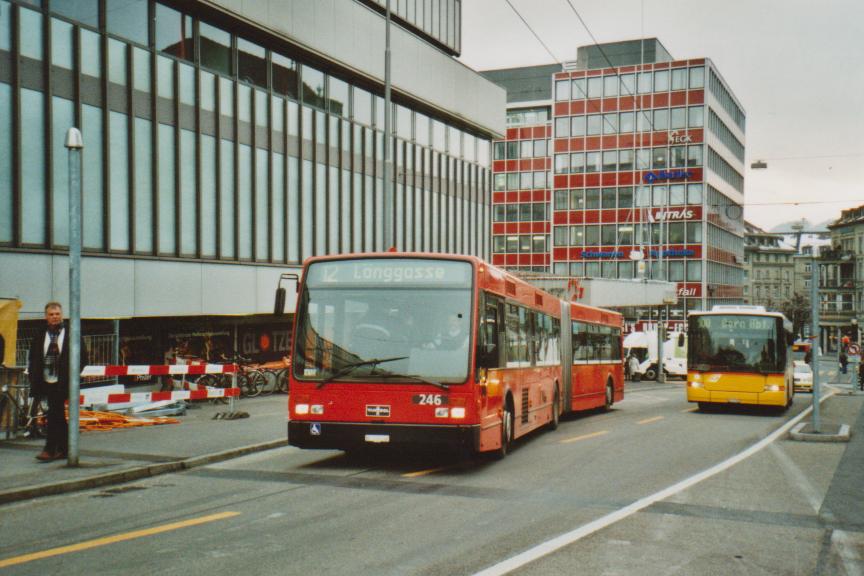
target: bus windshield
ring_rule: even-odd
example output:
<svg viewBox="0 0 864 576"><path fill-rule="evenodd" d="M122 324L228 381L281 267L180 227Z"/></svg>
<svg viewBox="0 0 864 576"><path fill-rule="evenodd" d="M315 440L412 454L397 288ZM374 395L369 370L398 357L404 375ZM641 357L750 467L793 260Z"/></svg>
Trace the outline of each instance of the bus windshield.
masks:
<svg viewBox="0 0 864 576"><path fill-rule="evenodd" d="M316 262L308 267L304 288L299 301L293 367L295 378L320 382L351 381L421 382L425 379L439 383L461 383L467 380L471 330L472 268L471 263L445 260L381 258Z"/></svg>
<svg viewBox="0 0 864 576"><path fill-rule="evenodd" d="M782 333L778 334L778 319L773 316L731 315L702 315L690 317L689 324L688 364L692 370L703 371L713 371L775 373L784 371L786 359L785 344Z"/></svg>

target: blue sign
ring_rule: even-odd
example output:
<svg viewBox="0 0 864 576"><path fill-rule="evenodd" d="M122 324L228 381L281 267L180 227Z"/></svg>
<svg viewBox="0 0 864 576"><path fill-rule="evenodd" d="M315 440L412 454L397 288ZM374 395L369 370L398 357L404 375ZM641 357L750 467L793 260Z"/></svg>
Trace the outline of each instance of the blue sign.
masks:
<svg viewBox="0 0 864 576"><path fill-rule="evenodd" d="M589 251L582 251L582 258L624 258L624 252L622 251L609 252Z"/></svg>
<svg viewBox="0 0 864 576"><path fill-rule="evenodd" d="M643 179L645 183L652 184L658 181L688 179L693 177L694 173L692 170L662 170L643 174Z"/></svg>
<svg viewBox="0 0 864 576"><path fill-rule="evenodd" d="M663 257L687 257L696 255L694 249L668 249L663 251ZM650 257L658 257L658 251L656 250L650 250Z"/></svg>

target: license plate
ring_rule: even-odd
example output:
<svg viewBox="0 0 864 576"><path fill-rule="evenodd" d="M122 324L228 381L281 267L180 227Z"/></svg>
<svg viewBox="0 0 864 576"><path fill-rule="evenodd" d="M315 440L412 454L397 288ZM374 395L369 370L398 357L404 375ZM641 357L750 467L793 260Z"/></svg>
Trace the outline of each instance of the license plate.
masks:
<svg viewBox="0 0 864 576"><path fill-rule="evenodd" d="M369 443L389 443L390 439L388 434L365 434L365 441Z"/></svg>

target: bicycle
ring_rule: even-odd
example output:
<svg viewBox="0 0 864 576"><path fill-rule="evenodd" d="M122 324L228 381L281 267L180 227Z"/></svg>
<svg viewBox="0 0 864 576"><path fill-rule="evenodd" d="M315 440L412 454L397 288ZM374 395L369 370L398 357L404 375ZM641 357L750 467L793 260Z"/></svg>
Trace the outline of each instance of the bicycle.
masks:
<svg viewBox="0 0 864 576"><path fill-rule="evenodd" d="M254 364L250 364L250 359L236 353L231 358L221 355L223 361L237 365L237 373L210 374L203 375L198 381L198 385L219 388L231 388L236 374L236 385L240 390L241 396L248 397L254 397L260 394L266 386L267 382L264 373Z"/></svg>
<svg viewBox="0 0 864 576"><path fill-rule="evenodd" d="M5 415L7 425L6 430L6 439L17 438L20 429L24 431L23 436L29 438L44 438L47 434L47 400L43 398L29 398L29 386L14 384L8 385L4 384L0 390L0 415Z"/></svg>

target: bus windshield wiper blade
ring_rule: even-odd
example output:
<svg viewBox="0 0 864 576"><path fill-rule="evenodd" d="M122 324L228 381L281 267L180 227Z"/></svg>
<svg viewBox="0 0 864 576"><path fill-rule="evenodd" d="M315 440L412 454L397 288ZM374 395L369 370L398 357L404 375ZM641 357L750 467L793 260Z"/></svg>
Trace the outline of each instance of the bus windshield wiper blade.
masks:
<svg viewBox="0 0 864 576"><path fill-rule="evenodd" d="M338 370L332 373L320 382L316 387L318 390L328 383L336 379L346 375L352 372L359 367L370 366L374 369L378 364L396 361L408 358L408 356L397 356L399 357L379 358L355 362L344 365Z"/></svg>
<svg viewBox="0 0 864 576"><path fill-rule="evenodd" d="M432 385L444 390L449 390L450 386L446 384L417 375L411 374L406 374L390 372L385 372L376 374L375 377L380 378L405 378Z"/></svg>

